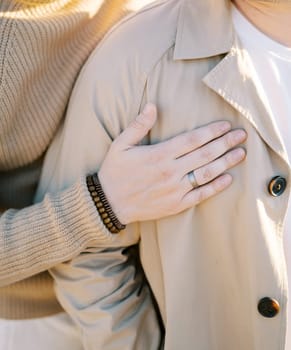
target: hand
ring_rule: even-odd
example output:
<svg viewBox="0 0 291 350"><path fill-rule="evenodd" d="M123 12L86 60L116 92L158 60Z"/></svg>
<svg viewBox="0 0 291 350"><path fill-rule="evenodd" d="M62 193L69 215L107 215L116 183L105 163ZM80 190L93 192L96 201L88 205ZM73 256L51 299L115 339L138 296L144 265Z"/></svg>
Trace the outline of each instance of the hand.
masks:
<svg viewBox="0 0 291 350"><path fill-rule="evenodd" d="M229 121L218 121L172 138L168 140L155 145L137 145L153 126L157 118L156 106L148 103L143 111L113 142L99 172L99 178L105 193L116 215L123 224L127 224L136 221L152 220L175 214L196 205L227 188L232 183L232 176L224 172L242 161L246 154L244 149L236 146L245 141L247 136L245 131L240 129L232 130ZM188 175L193 169L197 186L193 188Z"/></svg>

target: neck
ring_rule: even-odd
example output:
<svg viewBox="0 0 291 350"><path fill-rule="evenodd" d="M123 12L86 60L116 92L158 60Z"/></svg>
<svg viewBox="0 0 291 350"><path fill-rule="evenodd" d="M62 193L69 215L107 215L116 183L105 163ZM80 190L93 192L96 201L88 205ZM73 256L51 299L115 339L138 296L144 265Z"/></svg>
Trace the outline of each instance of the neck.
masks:
<svg viewBox="0 0 291 350"><path fill-rule="evenodd" d="M291 47L291 0L263 0L259 1L253 0L233 0L233 2L239 10L251 22L261 31L267 35L274 40L284 45L284 46Z"/></svg>

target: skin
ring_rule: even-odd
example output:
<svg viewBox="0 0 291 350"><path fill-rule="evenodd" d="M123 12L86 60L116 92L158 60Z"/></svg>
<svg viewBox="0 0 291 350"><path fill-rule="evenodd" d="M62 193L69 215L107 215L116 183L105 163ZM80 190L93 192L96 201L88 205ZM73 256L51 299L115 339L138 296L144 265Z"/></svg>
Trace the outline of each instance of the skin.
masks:
<svg viewBox="0 0 291 350"><path fill-rule="evenodd" d="M104 190L114 210L121 222L126 224L134 221L154 219L178 213L183 210L200 203L224 190L231 185L233 179L227 172L227 170L243 161L246 155L245 150L238 146L245 141L248 135L242 130L232 130L228 122L214 123L178 136L168 141L152 146L137 146L138 143L154 125L157 116L155 107L151 105L147 110L140 114L124 132L114 142L100 170L99 175ZM291 0L232 0L238 9L260 30L274 40L286 46L291 47ZM187 175L193 169L199 187L193 190ZM129 177L134 179L128 184ZM130 176L134 173L134 177Z"/></svg>
<svg viewBox="0 0 291 350"><path fill-rule="evenodd" d="M239 163L246 157L245 149L237 146L246 140L247 134L242 130L231 130L231 125L226 121L211 124L178 136L156 145L140 146L138 144L154 125L157 118L157 112L154 105L150 104L113 143L99 171L99 178L104 191L116 215L122 223L126 224L136 221L155 219L179 213L188 208L198 204L224 190L231 184L232 178L226 171ZM187 175L190 171L194 171L198 187L193 189ZM17 0L27 4L36 4L40 0Z"/></svg>
<svg viewBox="0 0 291 350"><path fill-rule="evenodd" d="M113 143L99 172L100 181L114 211L122 223L126 224L136 221L150 220L176 214L203 201L227 188L232 183L232 177L226 173L228 169L238 164L244 159L246 154L244 149L237 146L246 140L247 136L245 130L231 130L231 124L226 121L216 122L177 136L169 140L156 145L141 146L137 145L153 126L157 118L157 112L154 105L148 104L145 109ZM191 170L195 170L195 176L199 187L193 189L187 175ZM130 184L127 178L131 178Z"/></svg>
<svg viewBox="0 0 291 350"><path fill-rule="evenodd" d="M261 31L274 40L288 47L291 47L291 0L262 0L258 1L254 0L233 0L233 2L236 6L249 20L251 22Z"/></svg>
<svg viewBox="0 0 291 350"><path fill-rule="evenodd" d="M149 104L145 109L113 143L99 171L99 177L105 193L114 211L122 223L127 224L132 222L159 218L175 214L195 205L224 190L231 184L232 178L226 171L232 167L238 164L244 159L246 154L244 149L237 146L246 140L247 134L242 130L231 131L231 125L227 122L214 123L175 137L170 140L156 145L146 146L137 146L154 125L157 118L157 112L154 105ZM186 174L194 169L198 188L193 188ZM37 4L40 0L18 0L19 2L32 5ZM128 178L132 179L129 185ZM5 210L0 208L0 213ZM50 2L55 0L45 0Z"/></svg>

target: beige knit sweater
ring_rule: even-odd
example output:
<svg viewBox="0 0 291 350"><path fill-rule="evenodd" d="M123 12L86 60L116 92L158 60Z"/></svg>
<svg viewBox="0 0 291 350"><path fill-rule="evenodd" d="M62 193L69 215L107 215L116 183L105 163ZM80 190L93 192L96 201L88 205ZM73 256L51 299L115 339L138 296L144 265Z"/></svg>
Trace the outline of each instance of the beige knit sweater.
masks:
<svg viewBox="0 0 291 350"><path fill-rule="evenodd" d="M33 193L38 180L42 157L63 118L68 99L75 79L81 66L91 50L112 24L129 10L127 0L0 0L0 207L3 213L0 218L0 318L18 319L45 316L62 310L54 296L52 281L46 270L56 264L69 259L78 254L93 241L103 240L108 234L99 218L89 195L83 178L73 186L62 193L47 196L42 203L32 205Z"/></svg>

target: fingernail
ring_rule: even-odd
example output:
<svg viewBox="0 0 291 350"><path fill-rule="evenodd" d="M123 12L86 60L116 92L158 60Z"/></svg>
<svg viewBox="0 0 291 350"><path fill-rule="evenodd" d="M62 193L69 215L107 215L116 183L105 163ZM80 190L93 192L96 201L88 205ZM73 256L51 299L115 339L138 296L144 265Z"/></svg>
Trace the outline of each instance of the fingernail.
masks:
<svg viewBox="0 0 291 350"><path fill-rule="evenodd" d="M232 182L232 180L233 180L231 175L227 173L225 174L223 174L219 179L220 182L223 187L225 187L229 186Z"/></svg>
<svg viewBox="0 0 291 350"><path fill-rule="evenodd" d="M231 128L231 124L229 122L225 121L223 121L222 123L221 121L220 128L221 132L226 132L230 130Z"/></svg>
<svg viewBox="0 0 291 350"><path fill-rule="evenodd" d="M246 151L242 148L238 148L234 150L235 152L235 156L237 160L241 160L245 158L246 154Z"/></svg>
<svg viewBox="0 0 291 350"><path fill-rule="evenodd" d="M236 130L235 135L235 141L237 142L241 142L245 140L247 136L246 132L243 130Z"/></svg>

